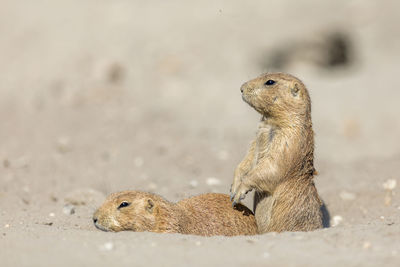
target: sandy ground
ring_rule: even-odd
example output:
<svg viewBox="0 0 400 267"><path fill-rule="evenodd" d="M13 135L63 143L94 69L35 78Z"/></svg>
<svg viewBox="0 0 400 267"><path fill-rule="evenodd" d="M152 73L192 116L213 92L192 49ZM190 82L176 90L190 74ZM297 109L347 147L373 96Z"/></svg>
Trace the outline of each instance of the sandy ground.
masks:
<svg viewBox="0 0 400 267"><path fill-rule="evenodd" d="M400 84L398 62L400 58L399 1L393 1L296 1L196 1L71 1L25 1L1 0L0 8L0 266L9 266L345 266L398 266L400 259L400 199L399 195L400 165ZM317 187L329 210L331 227L308 233L273 233L250 237L216 237L208 238L175 234L136 233L131 232L109 233L94 229L91 220L92 213L110 192L127 189L145 190L158 193L173 201L204 192L228 192L235 167L241 160L256 129L258 115L241 100L239 88L242 83L264 72L273 70L287 71L301 78L309 88L313 104L313 118L316 140ZM278 68L271 67L270 58L282 50L292 51L305 44L321 43L333 32L344 33L349 43L349 60L335 67L317 64L314 58L324 60L324 49L313 45L299 57L293 56ZM251 194L244 202L251 208Z"/></svg>

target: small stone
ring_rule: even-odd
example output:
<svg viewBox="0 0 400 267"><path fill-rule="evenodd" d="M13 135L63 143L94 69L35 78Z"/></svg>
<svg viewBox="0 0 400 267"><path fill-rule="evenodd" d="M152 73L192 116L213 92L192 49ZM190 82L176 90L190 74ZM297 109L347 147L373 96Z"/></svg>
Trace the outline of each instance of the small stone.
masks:
<svg viewBox="0 0 400 267"><path fill-rule="evenodd" d="M154 190L157 189L157 184L153 183L149 183L148 185L148 189L150 190Z"/></svg>
<svg viewBox="0 0 400 267"><path fill-rule="evenodd" d="M198 185L198 181L196 180L191 180L189 183L192 188L196 188Z"/></svg>
<svg viewBox="0 0 400 267"><path fill-rule="evenodd" d="M105 243L98 248L102 251L109 251L113 250L114 246L115 245L111 242L107 242Z"/></svg>
<svg viewBox="0 0 400 267"><path fill-rule="evenodd" d="M197 241L194 243L198 246L200 246L202 244L201 241Z"/></svg>
<svg viewBox="0 0 400 267"><path fill-rule="evenodd" d="M218 159L224 161L228 159L229 155L227 151L223 150L222 150L220 151L219 151L217 155Z"/></svg>
<svg viewBox="0 0 400 267"><path fill-rule="evenodd" d="M352 192L342 191L339 195L342 200L347 200L345 201L350 200L348 201L353 200L356 198L355 194L351 193Z"/></svg>
<svg viewBox="0 0 400 267"><path fill-rule="evenodd" d="M28 168L29 166L29 158L25 156L23 156L15 160L15 163L12 165L14 166L19 169L19 168L24 169Z"/></svg>
<svg viewBox="0 0 400 267"><path fill-rule="evenodd" d="M143 166L144 162L143 158L139 157L135 157L137 158L134 158L134 164L136 167L140 167Z"/></svg>
<svg viewBox="0 0 400 267"><path fill-rule="evenodd" d="M332 227L339 225L343 220L343 217L339 215L335 215L332 219Z"/></svg>
<svg viewBox="0 0 400 267"><path fill-rule="evenodd" d="M67 215L71 215L75 213L75 206L71 204L66 204L63 208L63 213Z"/></svg>
<svg viewBox="0 0 400 267"><path fill-rule="evenodd" d="M49 212L49 217L55 217L55 213L51 212L50 214Z"/></svg>
<svg viewBox="0 0 400 267"><path fill-rule="evenodd" d="M124 69L120 64L116 63L109 65L108 70L107 77L109 82L112 83L117 83L123 80L124 76Z"/></svg>
<svg viewBox="0 0 400 267"><path fill-rule="evenodd" d="M360 205L360 209L364 215L368 214L368 211L365 207L361 206Z"/></svg>
<svg viewBox="0 0 400 267"><path fill-rule="evenodd" d="M5 168L9 168L10 166L10 161L8 159L4 159L3 162L3 167Z"/></svg>
<svg viewBox="0 0 400 267"><path fill-rule="evenodd" d="M383 188L386 190L390 190L390 191L396 188L397 182L395 179L388 179L387 181L383 183Z"/></svg>
<svg viewBox="0 0 400 267"><path fill-rule="evenodd" d="M363 243L363 249L369 249L371 247L371 243L367 241Z"/></svg>
<svg viewBox="0 0 400 267"><path fill-rule="evenodd" d="M386 218L384 216L380 216L380 219L383 220Z"/></svg>
<svg viewBox="0 0 400 267"><path fill-rule="evenodd" d="M264 252L262 255L263 258L269 258L270 257L270 253L268 252Z"/></svg>
<svg viewBox="0 0 400 267"><path fill-rule="evenodd" d="M222 182L218 179L214 177L210 177L206 179L206 184L210 186L220 185L221 183Z"/></svg>
<svg viewBox="0 0 400 267"><path fill-rule="evenodd" d="M24 186L22 189L25 193L29 193L30 192L30 188L28 186Z"/></svg>
<svg viewBox="0 0 400 267"><path fill-rule="evenodd" d="M5 228L9 228L11 226L9 224L5 224L4 227Z"/></svg>
<svg viewBox="0 0 400 267"><path fill-rule="evenodd" d="M57 151L61 153L66 153L70 151L71 149L71 145L70 138L65 136L62 136L57 139L56 144Z"/></svg>

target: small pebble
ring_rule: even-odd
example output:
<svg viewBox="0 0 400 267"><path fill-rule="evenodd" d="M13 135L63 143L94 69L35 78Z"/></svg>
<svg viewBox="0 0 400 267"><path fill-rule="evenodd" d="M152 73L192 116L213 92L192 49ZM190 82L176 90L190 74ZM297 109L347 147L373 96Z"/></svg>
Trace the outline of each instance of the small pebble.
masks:
<svg viewBox="0 0 400 267"><path fill-rule="evenodd" d="M124 79L124 69L120 64L116 63L115 63L108 67L108 71L107 75L108 77L108 81L112 83L117 83Z"/></svg>
<svg viewBox="0 0 400 267"><path fill-rule="evenodd" d="M380 216L380 219L383 220L386 218L384 216Z"/></svg>
<svg viewBox="0 0 400 267"><path fill-rule="evenodd" d="M17 168L28 168L29 166L29 162L28 164L29 160L28 157L23 156L15 160L14 164L12 165L15 166Z"/></svg>
<svg viewBox="0 0 400 267"><path fill-rule="evenodd" d="M368 212L369 211L365 208L361 206L360 205L360 209L365 216Z"/></svg>
<svg viewBox="0 0 400 267"><path fill-rule="evenodd" d="M149 183L148 185L148 189L151 190L155 190L157 188L157 184L153 183Z"/></svg>
<svg viewBox="0 0 400 267"><path fill-rule="evenodd" d="M210 186L220 185L221 183L222 182L218 179L214 177L210 177L206 179L206 184Z"/></svg>
<svg viewBox="0 0 400 267"><path fill-rule="evenodd" d="M67 215L71 215L75 213L75 206L71 204L66 204L63 208L63 213Z"/></svg>
<svg viewBox="0 0 400 267"><path fill-rule="evenodd" d="M395 179L388 179L387 181L383 183L383 188L386 190L392 190L396 188L397 182Z"/></svg>
<svg viewBox="0 0 400 267"><path fill-rule="evenodd" d="M218 159L223 161L227 160L229 155L227 151L223 150L222 150L220 151L219 151L217 155Z"/></svg>
<svg viewBox="0 0 400 267"><path fill-rule="evenodd" d="M49 214L50 217L55 217L55 213L52 212L50 213Z"/></svg>
<svg viewBox="0 0 400 267"><path fill-rule="evenodd" d="M342 191L339 195L342 200L354 200L356 198L355 194L351 193L352 192Z"/></svg>
<svg viewBox="0 0 400 267"><path fill-rule="evenodd" d="M102 251L109 251L113 250L114 246L115 245L111 242L107 242L105 243L98 248Z"/></svg>
<svg viewBox="0 0 400 267"><path fill-rule="evenodd" d="M339 225L343 220L343 217L339 215L335 215L332 219L332 227Z"/></svg>
<svg viewBox="0 0 400 267"><path fill-rule="evenodd" d="M363 243L363 249L369 249L371 247L371 243L367 241Z"/></svg>
<svg viewBox="0 0 400 267"><path fill-rule="evenodd" d="M269 258L270 257L270 253L266 252L265 252L262 254L263 258Z"/></svg>
<svg viewBox="0 0 400 267"><path fill-rule="evenodd" d="M5 228L9 228L11 226L9 224L5 224L4 227Z"/></svg>
<svg viewBox="0 0 400 267"><path fill-rule="evenodd" d="M202 244L201 241L197 241L194 243L198 246L200 246Z"/></svg>
<svg viewBox="0 0 400 267"><path fill-rule="evenodd" d="M68 137L64 136L57 138L56 145L57 151L61 153L66 153L71 150L71 146L70 139Z"/></svg>
<svg viewBox="0 0 400 267"><path fill-rule="evenodd" d="M10 161L8 159L4 159L3 162L3 167L5 168L9 168L10 166Z"/></svg>
<svg viewBox="0 0 400 267"><path fill-rule="evenodd" d="M189 184L190 184L190 186L194 188L198 186L198 181L196 180L191 180Z"/></svg>
<svg viewBox="0 0 400 267"><path fill-rule="evenodd" d="M134 158L134 164L136 167L140 167L143 166L144 162L143 158L139 157L135 157L137 158Z"/></svg>
<svg viewBox="0 0 400 267"><path fill-rule="evenodd" d="M24 186L22 189L25 193L29 193L30 192L30 188L28 186Z"/></svg>

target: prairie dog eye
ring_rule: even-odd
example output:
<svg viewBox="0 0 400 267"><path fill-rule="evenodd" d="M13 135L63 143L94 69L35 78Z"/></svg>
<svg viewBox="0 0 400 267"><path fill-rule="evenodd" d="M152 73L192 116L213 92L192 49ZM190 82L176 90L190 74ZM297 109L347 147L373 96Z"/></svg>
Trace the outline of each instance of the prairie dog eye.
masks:
<svg viewBox="0 0 400 267"><path fill-rule="evenodd" d="M275 84L275 81L273 80L269 80L265 82L265 86L266 84L267 86Z"/></svg>
<svg viewBox="0 0 400 267"><path fill-rule="evenodd" d="M121 203L118 208L118 209L129 206L131 204L128 202L125 201L121 202Z"/></svg>

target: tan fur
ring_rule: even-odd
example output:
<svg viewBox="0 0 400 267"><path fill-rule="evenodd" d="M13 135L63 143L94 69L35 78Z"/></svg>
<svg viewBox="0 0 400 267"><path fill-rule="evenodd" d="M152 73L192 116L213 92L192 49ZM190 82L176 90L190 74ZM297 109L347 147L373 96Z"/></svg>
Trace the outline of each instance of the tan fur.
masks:
<svg viewBox="0 0 400 267"><path fill-rule="evenodd" d="M228 195L214 193L204 194L179 201L178 203L172 203L157 195L149 193L137 191L124 191L117 193L111 194L99 209L94 213L93 218L95 226L100 229L106 231L121 231L125 230L138 231L146 231L162 233L177 233L207 236L220 235L230 236L239 235L253 235L257 233L257 228L254 215L248 208L242 205L237 205L233 209ZM128 202L128 206L119 208L122 202Z"/></svg>
<svg viewBox="0 0 400 267"><path fill-rule="evenodd" d="M259 233L289 231L308 231L322 227L321 201L319 197L313 181L315 170L313 165L314 141L311 118L311 101L305 85L298 79L288 74L280 73L271 73L262 75L243 84L241 88L243 100L251 106L262 115L256 138L252 143L246 156L236 169L231 190L231 197L234 203L240 202L249 190L256 189L254 201L255 213ZM268 80L276 81L274 85L265 85Z"/></svg>

